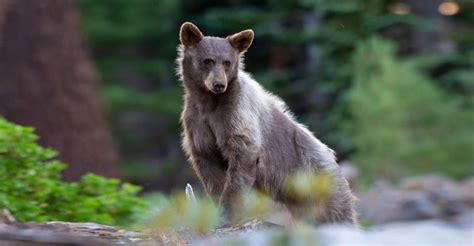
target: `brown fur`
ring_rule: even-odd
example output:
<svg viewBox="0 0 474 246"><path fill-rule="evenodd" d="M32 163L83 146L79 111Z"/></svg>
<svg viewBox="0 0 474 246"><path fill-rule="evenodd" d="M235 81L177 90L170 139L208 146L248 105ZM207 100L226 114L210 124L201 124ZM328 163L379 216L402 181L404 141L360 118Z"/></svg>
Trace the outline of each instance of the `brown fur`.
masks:
<svg viewBox="0 0 474 246"><path fill-rule="evenodd" d="M297 123L282 101L264 90L242 70L242 55L252 43L254 31L248 30L230 36L226 38L204 37L197 27L190 23L183 23L180 32L180 39L182 44L179 48L178 71L184 86L185 102L181 118L183 129L183 148L202 183L207 194L216 200L227 211L231 211L236 198L245 191L255 188L265 192L277 201L284 203L295 217L305 217L306 206L314 201L304 201L297 199L285 189L285 183L290 176L300 170L317 173L324 172L331 176L332 183L330 200L324 205L320 205L314 217L320 222L341 223L355 223L355 216L353 210L353 196L346 181L342 176L332 150L318 140L303 126Z"/></svg>

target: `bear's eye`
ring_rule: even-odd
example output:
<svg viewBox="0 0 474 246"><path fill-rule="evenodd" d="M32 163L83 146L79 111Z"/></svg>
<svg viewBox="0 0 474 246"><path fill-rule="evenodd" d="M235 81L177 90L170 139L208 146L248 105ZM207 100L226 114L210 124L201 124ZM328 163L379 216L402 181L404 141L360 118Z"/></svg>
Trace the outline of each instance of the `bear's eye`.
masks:
<svg viewBox="0 0 474 246"><path fill-rule="evenodd" d="M223 64L225 67L230 67L231 66L231 62L229 61L224 61Z"/></svg>
<svg viewBox="0 0 474 246"><path fill-rule="evenodd" d="M203 65L210 65L214 64L214 61L213 60L208 58L209 59L204 59L203 63L205 64Z"/></svg>

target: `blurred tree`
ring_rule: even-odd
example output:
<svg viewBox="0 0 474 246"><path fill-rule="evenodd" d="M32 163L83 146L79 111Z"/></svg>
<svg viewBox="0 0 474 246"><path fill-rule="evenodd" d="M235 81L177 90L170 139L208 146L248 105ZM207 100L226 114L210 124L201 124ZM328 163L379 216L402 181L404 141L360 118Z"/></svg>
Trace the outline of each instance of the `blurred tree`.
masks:
<svg viewBox="0 0 474 246"><path fill-rule="evenodd" d="M16 123L35 127L40 137L40 143L58 150L60 160L70 163L70 167L63 173L67 180L77 180L83 173L90 172L107 176L118 176L118 160L109 131L103 117L98 96L99 85L88 53L84 46L79 20L79 13L73 0L48 0L40 1L18 0L2 0L0 8L0 80L0 114Z"/></svg>
<svg viewBox="0 0 474 246"><path fill-rule="evenodd" d="M145 188L154 187L169 189L179 184L184 185L196 176L188 166L181 152L179 138L179 125L178 121L182 102L182 91L175 75L175 66L176 48L178 44L178 32L183 11L180 1L172 0L142 0L138 1L120 0L109 1L83 0L80 3L84 11L83 27L91 41L91 48L104 81L103 93L105 104L114 133L118 136L118 146L123 155L123 171L128 179L144 185Z"/></svg>
<svg viewBox="0 0 474 246"><path fill-rule="evenodd" d="M347 92L347 102L351 115L343 124L355 146L354 160L363 170L364 177L372 179L376 177L397 178L407 174L419 174L427 171L444 173L457 178L463 178L474 174L472 154L474 147L474 130L472 126L474 119L474 109L463 107L458 101L441 90L415 66L417 62L409 61L402 61L396 58L394 45L378 38L373 38L358 44L354 57L354 84Z"/></svg>
<svg viewBox="0 0 474 246"><path fill-rule="evenodd" d="M138 1L120 0L108 1L80 0L85 16L83 25L90 38L93 54L106 84L103 93L114 130L119 140L120 152L127 153L123 165L126 175L148 187L168 188L184 184L194 176L187 167L179 147L179 130L178 119L181 108L182 92L174 73L178 28L183 21L191 21L197 24L206 35L223 36L249 28L254 29L256 37L246 57L246 68L264 86L284 99L302 122L306 124L324 141L336 150L340 159L352 158L351 154L357 154L357 149L350 136L336 128L341 121L351 121L351 109L341 101L354 84L354 65L350 61L356 46L359 42L375 35L383 36L393 40L400 48L395 56L416 58L417 73L421 73L453 98L458 97L463 98L462 103L470 107L474 106L474 68L473 50L474 38L474 4L470 1L457 1L460 12L452 16L441 16L437 7L441 0L344 0L334 1L312 0L199 0L142 0ZM431 53L433 47L448 48L449 52Z"/></svg>

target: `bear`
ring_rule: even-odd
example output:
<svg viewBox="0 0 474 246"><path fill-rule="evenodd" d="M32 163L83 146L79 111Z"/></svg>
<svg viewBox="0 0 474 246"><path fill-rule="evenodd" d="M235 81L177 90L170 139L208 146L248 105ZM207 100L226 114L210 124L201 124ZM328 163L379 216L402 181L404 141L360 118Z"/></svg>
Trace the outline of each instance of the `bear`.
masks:
<svg viewBox="0 0 474 246"><path fill-rule="evenodd" d="M297 122L285 103L278 97L267 91L244 70L243 55L253 42L254 32L250 29L222 38L203 35L199 28L190 22L184 22L180 28L177 64L177 73L184 89L184 105L180 120L182 127L182 148L203 186L205 193L222 207L225 215L234 214L236 198L252 189L262 191L277 202L285 205L295 219L303 219L308 216L305 212L308 204L314 202L298 199L286 186L288 178L299 172L327 174L331 179L330 196L323 208L318 208L314 218L317 223L339 223L356 224L356 216L354 210L354 196L336 161L335 153L318 139L303 125Z"/></svg>

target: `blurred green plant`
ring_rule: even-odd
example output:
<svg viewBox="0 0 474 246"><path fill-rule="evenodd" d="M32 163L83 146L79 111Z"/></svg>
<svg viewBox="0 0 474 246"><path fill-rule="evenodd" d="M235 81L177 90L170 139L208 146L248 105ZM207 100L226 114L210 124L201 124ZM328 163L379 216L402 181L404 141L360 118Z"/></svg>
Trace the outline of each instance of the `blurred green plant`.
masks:
<svg viewBox="0 0 474 246"><path fill-rule="evenodd" d="M122 173L124 178L147 184L158 182L162 185L176 179L160 179L160 177L175 175L182 165L167 165L166 172L158 173L155 169L157 165L151 161L160 160L160 163L170 163L182 156L167 153L178 153L179 143L179 126L178 121L182 103L182 93L175 76L175 66L176 48L178 41L177 31L179 27L178 20L182 14L181 1L167 0L160 1L150 0L130 1L126 0L106 1L83 0L78 1L83 11L83 28L90 41L90 45L103 82L102 91L102 97L117 145L122 155ZM135 163L140 163L142 168L144 176L137 176ZM154 175L154 182L150 181L150 174ZM176 141L176 145L169 144L169 141Z"/></svg>
<svg viewBox="0 0 474 246"><path fill-rule="evenodd" d="M148 203L137 196L141 188L127 183L120 184L119 180L106 178L91 174L84 175L79 182L66 183L60 180L60 171L65 169L68 165L54 159L58 154L53 150L44 148L36 143L38 139L32 128L16 125L0 117L0 208L5 208L11 211L15 218L21 221L35 221L40 222L56 220L75 222L94 222L112 225L129 225L135 221L135 216L147 210Z"/></svg>
<svg viewBox="0 0 474 246"><path fill-rule="evenodd" d="M240 222L250 218L256 218L262 220L271 213L272 209L275 205L275 202L265 194L261 192L252 190L243 194L240 198L240 204L238 204L238 210L236 215L231 219L236 222Z"/></svg>
<svg viewBox="0 0 474 246"><path fill-rule="evenodd" d="M219 225L220 219L220 210L213 202L207 199L203 199L189 200L183 192L182 192L169 196L159 196L159 204L157 204L157 213L149 223L150 228L159 232L168 232L172 230L187 230L195 233L202 234L207 233L214 229Z"/></svg>
<svg viewBox="0 0 474 246"><path fill-rule="evenodd" d="M324 1L320 0L262 0L217 1L213 0L194 1L186 0L177 1L167 0L158 2L154 0L129 1L125 0L107 1L81 0L84 29L89 36L93 54L104 81L103 94L120 151L126 154L124 166L139 162L144 163L143 167L152 170L155 164L151 160L158 160L162 163L178 160L185 164L177 143L179 136L179 113L181 109L181 89L175 75L175 61L179 26L183 21L191 21L198 25L206 35L224 36L248 28L254 29L256 37L246 57L246 68L263 85L283 98L301 121L309 126L323 141L336 150L340 159L345 159L357 154L359 143L352 142L352 136L335 127L344 121L352 122L350 110L342 100L352 87L356 68L349 62L358 43L374 35L380 35L396 41L400 47L397 57L410 57L410 61L428 81L465 107L474 107L474 27L474 4L468 1L458 1L461 10L454 16L438 16L422 11L434 6L420 7L411 2L405 2L412 10L402 15L395 13L392 8L400 1L358 0ZM179 170L183 164L169 165L175 169L160 175L174 179L157 179L184 183L177 176L185 176ZM424 47L434 45L448 47L448 52L433 52L423 53ZM416 41L421 33L430 33L440 37L427 43ZM134 167L123 170L127 178L133 175ZM420 164L426 168L425 172L431 171L430 165ZM150 183L144 175L141 182ZM453 160L457 159L456 152L452 152ZM436 153L424 153L428 155L439 155Z"/></svg>
<svg viewBox="0 0 474 246"><path fill-rule="evenodd" d="M157 1L151 0L130 1L126 0L105 1L81 0L79 2L83 10L83 27L92 42L90 43L94 52L98 57L97 62L106 85L120 83L126 84L130 82L121 80L123 76L133 80L150 80L157 83L171 82L173 86L176 81L170 81L174 75L174 64L167 59L174 60L176 52L176 42L168 42L172 40L177 41L176 27L177 20L180 16L180 1L168 0ZM156 59L162 57L166 59Z"/></svg>
<svg viewBox="0 0 474 246"><path fill-rule="evenodd" d="M234 225L239 225L252 219L265 220L274 213L283 208L280 204L280 206L264 193L254 190L248 190L235 199L233 203L233 212L227 221L223 221L220 208L214 203L203 195L196 197L196 200L187 197L184 192L177 192L169 196L159 193L149 194L146 198L152 204L154 208L151 216L147 215L142 221L146 228L150 229L156 233L179 233L181 231L200 234L204 234L208 233L222 225L222 221ZM280 221L288 226L296 226L287 233L280 233L275 240L279 241L279 237L299 237L303 235L296 235L310 225L314 225L318 207L323 206L327 203L330 196L331 188L331 181L329 176L323 173L317 174L313 174L306 172L297 172L286 180L285 184L288 188L287 192L291 192L295 194L295 199L307 202L306 206L301 208L306 211L307 218L302 221ZM299 239L303 240L304 236Z"/></svg>
<svg viewBox="0 0 474 246"><path fill-rule="evenodd" d="M330 176L326 173L313 173L306 171L299 171L294 174L287 179L285 184L288 193L294 194L295 198L300 199L306 199L319 200L322 202L326 202L330 197L331 187L333 183Z"/></svg>
<svg viewBox="0 0 474 246"><path fill-rule="evenodd" d="M144 228L152 235L166 235L166 242L170 244L186 244L187 239L195 235L204 236L219 232L221 211L210 200L198 196L196 200L188 199L182 191L169 196L159 193L155 193L146 197L151 202L155 208L154 215L144 218ZM262 231L271 245L316 245L317 241L312 224L308 224L303 221L296 223L285 221L286 226L270 228L268 230ZM225 228L226 232L242 230L244 226L256 222L254 218L261 219L272 212L273 202L266 196L261 193L252 191L242 195L241 200L236 202L246 206L233 218L232 228ZM249 241L242 238L226 242L226 245L245 245Z"/></svg>
<svg viewBox="0 0 474 246"><path fill-rule="evenodd" d="M353 58L354 74L354 86L347 92L346 103L352 117L343 122L343 127L351 137L356 150L352 156L357 165L362 168L361 173L367 178L381 177L392 178L398 178L407 174L417 174L428 171L435 172L441 172L459 178L466 177L473 174L474 170L472 164L472 151L474 147L474 129L471 125L474 121L474 110L469 107L463 107L459 101L437 88L433 82L418 69L414 61L402 61L396 57L394 44L379 38L372 38L358 44Z"/></svg>

